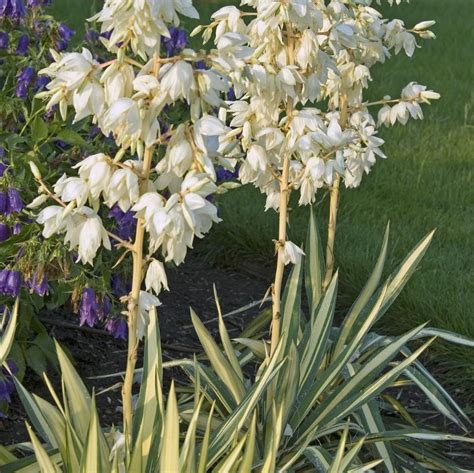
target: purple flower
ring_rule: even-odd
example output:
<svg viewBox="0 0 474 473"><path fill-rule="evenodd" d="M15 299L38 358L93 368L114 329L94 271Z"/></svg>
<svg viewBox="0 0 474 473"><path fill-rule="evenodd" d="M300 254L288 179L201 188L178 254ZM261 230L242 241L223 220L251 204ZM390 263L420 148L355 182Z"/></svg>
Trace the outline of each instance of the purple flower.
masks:
<svg viewBox="0 0 474 473"><path fill-rule="evenodd" d="M54 105L51 109L46 112L43 116L46 121L49 122L53 120L58 107L57 105Z"/></svg>
<svg viewBox="0 0 474 473"><path fill-rule="evenodd" d="M2 367L0 371L0 401L11 402L11 395L14 391L15 387L12 379L12 375L14 375L19 371L15 364L12 360L8 360L7 363L8 369Z"/></svg>
<svg viewBox="0 0 474 473"><path fill-rule="evenodd" d="M17 235L22 232L21 231L23 227L21 223L14 223L12 231L13 235Z"/></svg>
<svg viewBox="0 0 474 473"><path fill-rule="evenodd" d="M131 291L131 287L130 283L126 282L119 274L114 273L111 278L110 284L112 292L113 295L117 297L121 297L127 294Z"/></svg>
<svg viewBox="0 0 474 473"><path fill-rule="evenodd" d="M236 178L238 174L238 170L233 172L228 170L221 166L216 169L216 173L217 181L220 182L224 182L229 181Z"/></svg>
<svg viewBox="0 0 474 473"><path fill-rule="evenodd" d="M68 145L65 141L59 140L55 140L55 143L60 149L64 151L71 147Z"/></svg>
<svg viewBox="0 0 474 473"><path fill-rule="evenodd" d="M22 211L24 207L24 204L20 195L19 191L15 188L10 188L8 191L8 199L7 203L6 214L9 215L13 213L17 213Z"/></svg>
<svg viewBox="0 0 474 473"><path fill-rule="evenodd" d="M20 19L26 15L26 11L25 6L23 0L0 0L0 16L6 16L16 20Z"/></svg>
<svg viewBox="0 0 474 473"><path fill-rule="evenodd" d="M51 2L50 0L27 0L27 5L30 7L48 6Z"/></svg>
<svg viewBox="0 0 474 473"><path fill-rule="evenodd" d="M30 291L35 293L41 297L43 297L47 294L48 290L48 279L46 274L41 276L37 273L35 273L32 278L26 282L26 286L30 289Z"/></svg>
<svg viewBox="0 0 474 473"><path fill-rule="evenodd" d="M75 31L70 28L65 24L61 23L58 28L59 35L60 35L62 39L69 42L75 34Z"/></svg>
<svg viewBox="0 0 474 473"><path fill-rule="evenodd" d="M127 324L125 320L121 318L112 318L107 321L105 325L105 329L114 336L114 338L118 339L127 340L128 328Z"/></svg>
<svg viewBox="0 0 474 473"><path fill-rule="evenodd" d="M38 76L35 82L35 92L40 92L44 90L50 81L50 80L48 77L44 76Z"/></svg>
<svg viewBox="0 0 474 473"><path fill-rule="evenodd" d="M95 291L91 288L86 288L82 294L82 298L80 308L80 325L82 326L87 324L90 327L94 327L100 317L100 310Z"/></svg>
<svg viewBox="0 0 474 473"><path fill-rule="evenodd" d="M131 211L123 212L116 204L109 213L109 217L114 218L117 224L116 232L118 236L124 240L128 240L132 239L135 233L136 229L136 224L137 222L134 215Z"/></svg>
<svg viewBox="0 0 474 473"><path fill-rule="evenodd" d="M230 101L235 101L236 99L235 91L234 88L230 88L227 94L227 100Z"/></svg>
<svg viewBox="0 0 474 473"><path fill-rule="evenodd" d="M16 54L26 56L28 52L29 44L29 38L27 34L23 34L20 38L17 45Z"/></svg>
<svg viewBox="0 0 474 473"><path fill-rule="evenodd" d="M96 31L92 29L88 29L86 32L85 36L85 40L90 43L96 43L99 39L99 33Z"/></svg>
<svg viewBox="0 0 474 473"><path fill-rule="evenodd" d="M19 295L21 286L21 277L20 273L16 271L6 270L2 270L0 273L0 293L7 296L16 297Z"/></svg>
<svg viewBox="0 0 474 473"><path fill-rule="evenodd" d="M16 97L24 99L27 97L28 90L33 80L35 72L32 67L28 66L23 69L18 76L18 79L16 89Z"/></svg>
<svg viewBox="0 0 474 473"><path fill-rule="evenodd" d="M162 43L166 51L168 56L173 56L177 54L183 50L188 45L189 41L187 32L185 30L175 27L171 27L169 30L170 36L169 38L164 36L162 38Z"/></svg>
<svg viewBox="0 0 474 473"><path fill-rule="evenodd" d="M111 301L109 297L107 296L105 296L102 301L101 313L100 315L101 319L105 318L109 316L111 311Z"/></svg>
<svg viewBox="0 0 474 473"><path fill-rule="evenodd" d="M7 49L9 45L9 37L8 33L4 32L0 32L0 49Z"/></svg>
<svg viewBox="0 0 474 473"><path fill-rule="evenodd" d="M11 235L10 229L8 225L4 223L0 223L0 243L9 239Z"/></svg>
<svg viewBox="0 0 474 473"><path fill-rule="evenodd" d="M108 40L110 39L112 34L113 30L109 30L111 31L102 32L99 36L104 38Z"/></svg>
<svg viewBox="0 0 474 473"><path fill-rule="evenodd" d="M0 191L0 215L5 215L7 211L8 205L8 196L7 192L2 191L1 193Z"/></svg>

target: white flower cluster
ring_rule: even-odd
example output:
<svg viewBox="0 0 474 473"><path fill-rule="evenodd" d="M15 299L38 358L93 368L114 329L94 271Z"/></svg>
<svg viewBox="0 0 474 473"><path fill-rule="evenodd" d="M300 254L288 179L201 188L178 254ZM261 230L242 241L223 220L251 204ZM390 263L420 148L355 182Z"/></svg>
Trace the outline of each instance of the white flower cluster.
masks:
<svg viewBox="0 0 474 473"><path fill-rule="evenodd" d="M74 167L78 175L63 175L49 192L42 182L40 189L43 195L32 203L31 208L43 205L46 193L59 204L45 208L39 213L38 222L44 226L43 235L47 238L60 233L73 252L77 251L79 261L92 265L100 246L110 250L114 235L107 231L101 218L103 207L110 208L117 206L124 212L131 211L146 230L149 247L148 268L145 279L146 290L157 293L168 288L164 264L152 256L160 252L164 260L182 264L196 237L202 238L219 219L216 208L208 197L218 191L215 165L233 171L236 161L237 149L224 139L231 130L225 123L225 112L215 113L226 107L225 96L230 86L229 79L220 63L220 53L206 54L186 48L179 56L160 58L160 37L170 37L169 26L179 24L178 14L197 19L197 12L189 0L106 0L102 10L93 18L102 24L102 33L109 33L109 39L103 41L105 46L117 59L99 64L86 48L80 53L52 53L54 62L40 73L52 78L47 91L38 95L48 100L48 109L58 104L64 120L70 106L75 110L75 122L90 116L105 136L113 136L119 149L115 158L100 153L87 157ZM165 108L177 103L186 103L190 109L190 119L161 131L159 118ZM231 45L222 45L228 63L237 53ZM151 293L144 292L140 298L152 305L160 303ZM203 59L208 67L196 67ZM115 237L121 245L128 244Z"/></svg>
<svg viewBox="0 0 474 473"><path fill-rule="evenodd" d="M295 1L243 0L244 12L233 6L223 7L213 15L213 22L204 28L204 39L209 41L214 31L216 47L220 54L222 66L230 76L237 98L228 108L231 115L229 141L239 135L243 158L240 167L240 178L243 183L251 183L267 195L267 208L279 209L282 190L300 190L300 205L313 203L318 189L332 186L336 179L342 179L347 187L359 187L364 173L369 173L377 157L386 158L380 147L385 143L377 134L380 125L405 124L409 117L422 119L421 104L439 98L438 94L412 82L403 91L400 99L393 100L388 97L377 103L364 102L364 91L369 85L373 66L402 51L411 57L417 46L417 38L433 38L434 34L427 29L435 22L423 22L408 30L401 20L388 21L375 9L372 0L351 2L340 0L301 0ZM369 111L369 106L380 106L378 121ZM230 60L225 50L228 45L233 47ZM293 251L287 261L299 260ZM313 106L320 102L320 109Z"/></svg>
<svg viewBox="0 0 474 473"><path fill-rule="evenodd" d="M110 38L104 41L109 50L114 51L129 45L134 53L145 60L153 55L159 49L161 36L169 37L168 24L179 25L179 14L194 19L199 18L199 14L192 4L191 0L106 0L102 9L92 20L102 23L102 33L110 33Z"/></svg>

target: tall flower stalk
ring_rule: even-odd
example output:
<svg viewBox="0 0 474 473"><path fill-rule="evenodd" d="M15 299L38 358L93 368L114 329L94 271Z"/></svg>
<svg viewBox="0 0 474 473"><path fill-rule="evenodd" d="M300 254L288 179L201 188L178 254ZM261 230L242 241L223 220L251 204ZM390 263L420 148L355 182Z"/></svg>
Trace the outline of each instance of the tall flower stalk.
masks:
<svg viewBox="0 0 474 473"><path fill-rule="evenodd" d="M38 95L48 100L48 109L57 106L66 121L69 106L75 109L75 122L91 116L105 136L113 136L117 146L115 156L98 153L87 157L74 167L78 175L63 175L51 188L33 164L32 169L39 184L39 196L29 207L35 209L52 200L54 204L41 210L36 220L43 226L43 236L63 235L71 250L77 253L79 262L92 265L99 251L119 251L116 267L131 255L131 291L127 298L128 348L126 372L122 389L124 431L127 442L131 441L133 417L133 384L139 344L146 331L150 311L161 304L157 297L163 288L168 288L164 263L171 261L178 265L182 263L195 238L202 238L219 219L216 208L209 197L216 192L225 192L229 185L218 181L218 170L234 171L237 146L222 139L230 130L221 118L230 84L226 71L231 67L222 61L220 49L206 53L186 48L187 34L177 28L180 15L197 18L197 12L189 0L168 2L153 0L137 2L107 0L102 9L93 19L101 24L104 45L110 58L100 64L85 47L82 52L64 53L50 51L55 61L41 73L51 78L46 91ZM134 240L124 240L106 227L111 208L114 215L132 213L137 222ZM237 61L235 47L224 46L226 61ZM179 121L169 118L178 115Z"/></svg>
<svg viewBox="0 0 474 473"><path fill-rule="evenodd" d="M277 257L275 277L272 287L273 305L271 353L275 352L280 337L282 285L285 265L299 263L304 251L288 239L289 194L299 190L299 205L314 204L318 189L329 188L330 202L326 257L327 261L323 287L327 288L333 276L335 265L334 253L338 206L342 182L348 188L359 187L364 174L370 172L378 157L385 158L381 148L385 142L376 135L381 125L405 124L410 117L418 119L423 117L420 105L440 96L415 83L410 83L395 100L389 97L370 103L364 96L371 80L371 67L402 51L411 57L417 45L417 38L427 39L435 37L428 29L435 22L422 22L408 29L401 20L386 20L375 8L375 2L327 2L316 0L269 2L265 0L243 0L242 5L248 8L245 12L233 6L224 7L215 13L210 24L199 28L207 41L215 31L215 45L230 42L240 45L242 61L232 62L230 75L235 90L236 100L229 103L230 125L233 129L229 137L240 136L241 154L239 177L243 184L251 183L267 196L266 208L279 212L278 238L276 242ZM370 111L374 106L379 116L375 118Z"/></svg>

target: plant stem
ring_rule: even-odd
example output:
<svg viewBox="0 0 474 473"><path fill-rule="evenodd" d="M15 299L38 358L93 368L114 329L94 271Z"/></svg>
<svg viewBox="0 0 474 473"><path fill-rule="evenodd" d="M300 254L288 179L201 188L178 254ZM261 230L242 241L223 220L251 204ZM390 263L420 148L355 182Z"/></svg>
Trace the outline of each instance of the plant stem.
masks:
<svg viewBox="0 0 474 473"><path fill-rule="evenodd" d="M323 291L327 289L332 279L335 265L335 258L334 254L337 218L340 195L340 176L338 175L335 179L330 191L330 209L328 227L328 236L326 254L326 271L323 283Z"/></svg>
<svg viewBox="0 0 474 473"><path fill-rule="evenodd" d="M137 335L137 320L141 287L143 279L144 247L145 228L143 218L137 220L137 226L135 240L133 245L134 249L133 254L133 265L132 288L129 298L128 309L128 351L126 371L122 389L124 433L128 442L131 440L133 416L133 403L132 394L134 373L137 360L138 348L139 341ZM146 148L144 155L143 168L143 178L140 191L141 195L147 192L148 178L151 166L154 148Z"/></svg>
<svg viewBox="0 0 474 473"><path fill-rule="evenodd" d="M341 177L337 174L330 191L330 203L328 227L328 234L326 254L326 271L323 283L323 291L327 289L333 277L335 265L335 242L337 223L337 219L340 197L340 185ZM346 128L348 116L348 104L347 95L343 94L342 93L340 101L340 125L342 129Z"/></svg>
<svg viewBox="0 0 474 473"><path fill-rule="evenodd" d="M284 261L284 248L287 238L288 206L290 191L289 175L290 167L290 155L288 151L284 156L282 175L280 181L279 229L277 248L277 259L274 283L272 287L272 314L271 337L271 343L270 354L273 355L278 345L280 339L281 323L281 299L284 271L285 266ZM294 52L294 38L292 25L288 22L287 27L288 53L288 61L291 66L295 63ZM287 103L287 127L291 124L294 108L294 100L289 97Z"/></svg>
<svg viewBox="0 0 474 473"><path fill-rule="evenodd" d="M279 232L277 246L277 260L274 283L272 287L272 315L271 338L271 356L275 351L280 338L281 316L281 296L284 272L285 267L283 257L285 244L287 236L288 203L289 197L289 168L290 160L288 155L284 160L282 177L280 184L279 228Z"/></svg>

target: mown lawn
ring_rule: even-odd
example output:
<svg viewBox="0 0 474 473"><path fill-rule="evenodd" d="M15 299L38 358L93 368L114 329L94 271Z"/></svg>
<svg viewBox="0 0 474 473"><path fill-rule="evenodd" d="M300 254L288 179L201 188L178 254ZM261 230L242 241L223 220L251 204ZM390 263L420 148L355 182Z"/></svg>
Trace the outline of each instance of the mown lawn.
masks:
<svg viewBox="0 0 474 473"><path fill-rule="evenodd" d="M385 7L386 16L403 18L409 26L425 19L435 19L437 40L428 42L410 59L403 56L396 57L375 71L371 97L376 98L389 94L396 97L404 85L413 80L426 85L442 94L442 100L426 109L426 119L422 122L412 122L408 126L382 131L387 143L385 150L390 159L378 163L373 173L365 179L360 189L343 191L337 241L337 261L342 277L342 307L348 304L362 287L374 263L386 223L390 219L392 228L390 267L395 266L419 239L432 229L437 228L436 237L421 269L408 286L384 322L383 328L391 332L399 332L426 321L435 326L455 331L474 338L474 247L473 243L474 217L473 153L474 147L474 107L472 55L473 33L469 20L472 16L472 0L419 0L397 7ZM220 212L224 220L198 248L205 255L235 265L243 258L258 259L268 264L273 255L272 239L276 237L276 217L272 212L262 215L263 198L251 188L243 188L220 199ZM473 351L437 344L436 359L438 366L445 367L450 378L457 384L474 386ZM79 30L83 18L89 15L94 1L61 0L56 7L59 15ZM295 208L291 217L291 238L297 242L303 241L308 211ZM206 22L210 12L226 1L202 1L202 21ZM324 211L318 210L322 231L325 224Z"/></svg>

